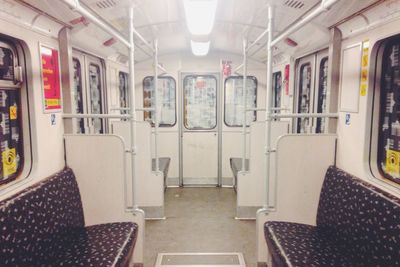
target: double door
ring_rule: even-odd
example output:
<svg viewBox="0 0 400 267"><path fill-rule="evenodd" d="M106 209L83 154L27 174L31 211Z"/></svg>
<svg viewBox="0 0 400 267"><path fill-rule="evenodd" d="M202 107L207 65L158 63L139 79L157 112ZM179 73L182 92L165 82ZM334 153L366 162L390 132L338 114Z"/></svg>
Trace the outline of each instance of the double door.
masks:
<svg viewBox="0 0 400 267"><path fill-rule="evenodd" d="M323 50L299 59L296 66L296 86L295 109L297 113L327 113L328 94L329 95L327 83L328 79L328 50ZM327 118L301 118L295 119L294 128L296 133L325 133L327 129Z"/></svg>
<svg viewBox="0 0 400 267"><path fill-rule="evenodd" d="M73 113L80 114L103 114L106 107L104 61L99 58L95 57L79 51L73 50L73 86L71 94L72 107ZM106 132L106 124L105 119L94 118L90 119L74 119L73 126L73 133L101 134Z"/></svg>

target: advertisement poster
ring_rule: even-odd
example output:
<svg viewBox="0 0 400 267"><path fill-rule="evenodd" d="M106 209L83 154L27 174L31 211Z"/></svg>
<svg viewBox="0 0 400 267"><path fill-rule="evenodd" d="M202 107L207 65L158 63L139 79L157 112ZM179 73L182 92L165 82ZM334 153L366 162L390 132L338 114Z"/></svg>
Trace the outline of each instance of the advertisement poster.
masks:
<svg viewBox="0 0 400 267"><path fill-rule="evenodd" d="M43 89L44 107L44 111L50 112L59 111L62 109L61 103L60 80L59 68L59 64L58 51L54 49L41 45L40 48L41 63L42 81Z"/></svg>

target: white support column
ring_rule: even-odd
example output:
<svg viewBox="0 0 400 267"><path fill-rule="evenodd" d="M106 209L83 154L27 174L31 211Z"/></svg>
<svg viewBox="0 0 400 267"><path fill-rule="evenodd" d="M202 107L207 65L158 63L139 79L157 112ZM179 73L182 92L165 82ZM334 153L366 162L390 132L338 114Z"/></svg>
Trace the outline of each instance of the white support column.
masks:
<svg viewBox="0 0 400 267"><path fill-rule="evenodd" d="M243 57L244 55L243 64L243 87L242 91L243 99L243 116L242 125L243 123L242 129L243 141L242 162L242 167L241 171L246 171L246 161L247 141L247 110L246 112L247 106L247 55L247 40L243 39Z"/></svg>
<svg viewBox="0 0 400 267"><path fill-rule="evenodd" d="M155 170L157 172L159 172L159 165L158 144L159 131L160 113L159 97L158 78L158 65L159 67L158 60L158 39L154 40L154 81L153 79L154 85L154 98L155 110L154 114L155 116L154 120L155 142L155 159L156 163Z"/></svg>
<svg viewBox="0 0 400 267"><path fill-rule="evenodd" d="M132 5L129 10L129 45L130 43L129 52L129 81L130 95L129 93L130 99L130 114L131 118L130 123L131 150L131 161L132 183L132 204L134 209L138 209L137 203L137 199L135 191L136 187L137 189L136 182L135 168L136 158L136 111L135 88L134 65L135 64L134 59L134 30L133 32L134 27L133 23L134 19L134 14L133 16L134 9Z"/></svg>
<svg viewBox="0 0 400 267"><path fill-rule="evenodd" d="M265 149L266 160L265 171L265 194L264 209L269 209L269 187L270 181L271 149L271 138L272 110L273 105L272 100L272 69L273 45L272 47L273 30L274 8L270 5L268 8L268 32L267 55L267 69L266 106L266 121L265 140L266 144Z"/></svg>

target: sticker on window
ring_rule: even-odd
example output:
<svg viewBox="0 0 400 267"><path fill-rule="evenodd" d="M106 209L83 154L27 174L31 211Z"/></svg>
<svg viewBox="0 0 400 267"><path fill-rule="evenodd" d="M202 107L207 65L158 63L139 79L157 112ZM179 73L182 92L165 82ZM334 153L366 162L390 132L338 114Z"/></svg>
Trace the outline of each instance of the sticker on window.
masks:
<svg viewBox="0 0 400 267"><path fill-rule="evenodd" d="M15 148L11 148L13 149L7 149L2 152L3 170L3 176L6 177L7 177L17 172L17 167L16 152Z"/></svg>
<svg viewBox="0 0 400 267"><path fill-rule="evenodd" d="M388 149L390 150L387 150L386 165L386 172L394 176L398 176L400 173L400 152L392 150Z"/></svg>

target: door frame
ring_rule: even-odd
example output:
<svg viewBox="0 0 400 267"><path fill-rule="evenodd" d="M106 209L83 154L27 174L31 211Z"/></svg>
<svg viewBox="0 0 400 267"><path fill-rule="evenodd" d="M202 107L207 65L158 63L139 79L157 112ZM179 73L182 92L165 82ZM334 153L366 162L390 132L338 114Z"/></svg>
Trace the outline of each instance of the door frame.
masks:
<svg viewBox="0 0 400 267"><path fill-rule="evenodd" d="M221 151L222 147L222 112L223 104L221 104L222 92L223 88L220 88L222 81L221 76L221 72L215 71L178 71L178 77L179 81L178 82L177 94L179 106L177 109L178 113L179 145L179 187L185 187L183 175L184 168L183 163L183 136L184 132L191 132L184 128L183 124L184 120L183 116L184 112L184 95L183 80L185 76L194 75L210 75L216 77L216 84L217 88L216 93L216 130L193 130L196 132L216 132L217 134L217 184L207 185L207 184L195 186L198 187L222 187L222 155ZM190 187L192 185L185 185Z"/></svg>

